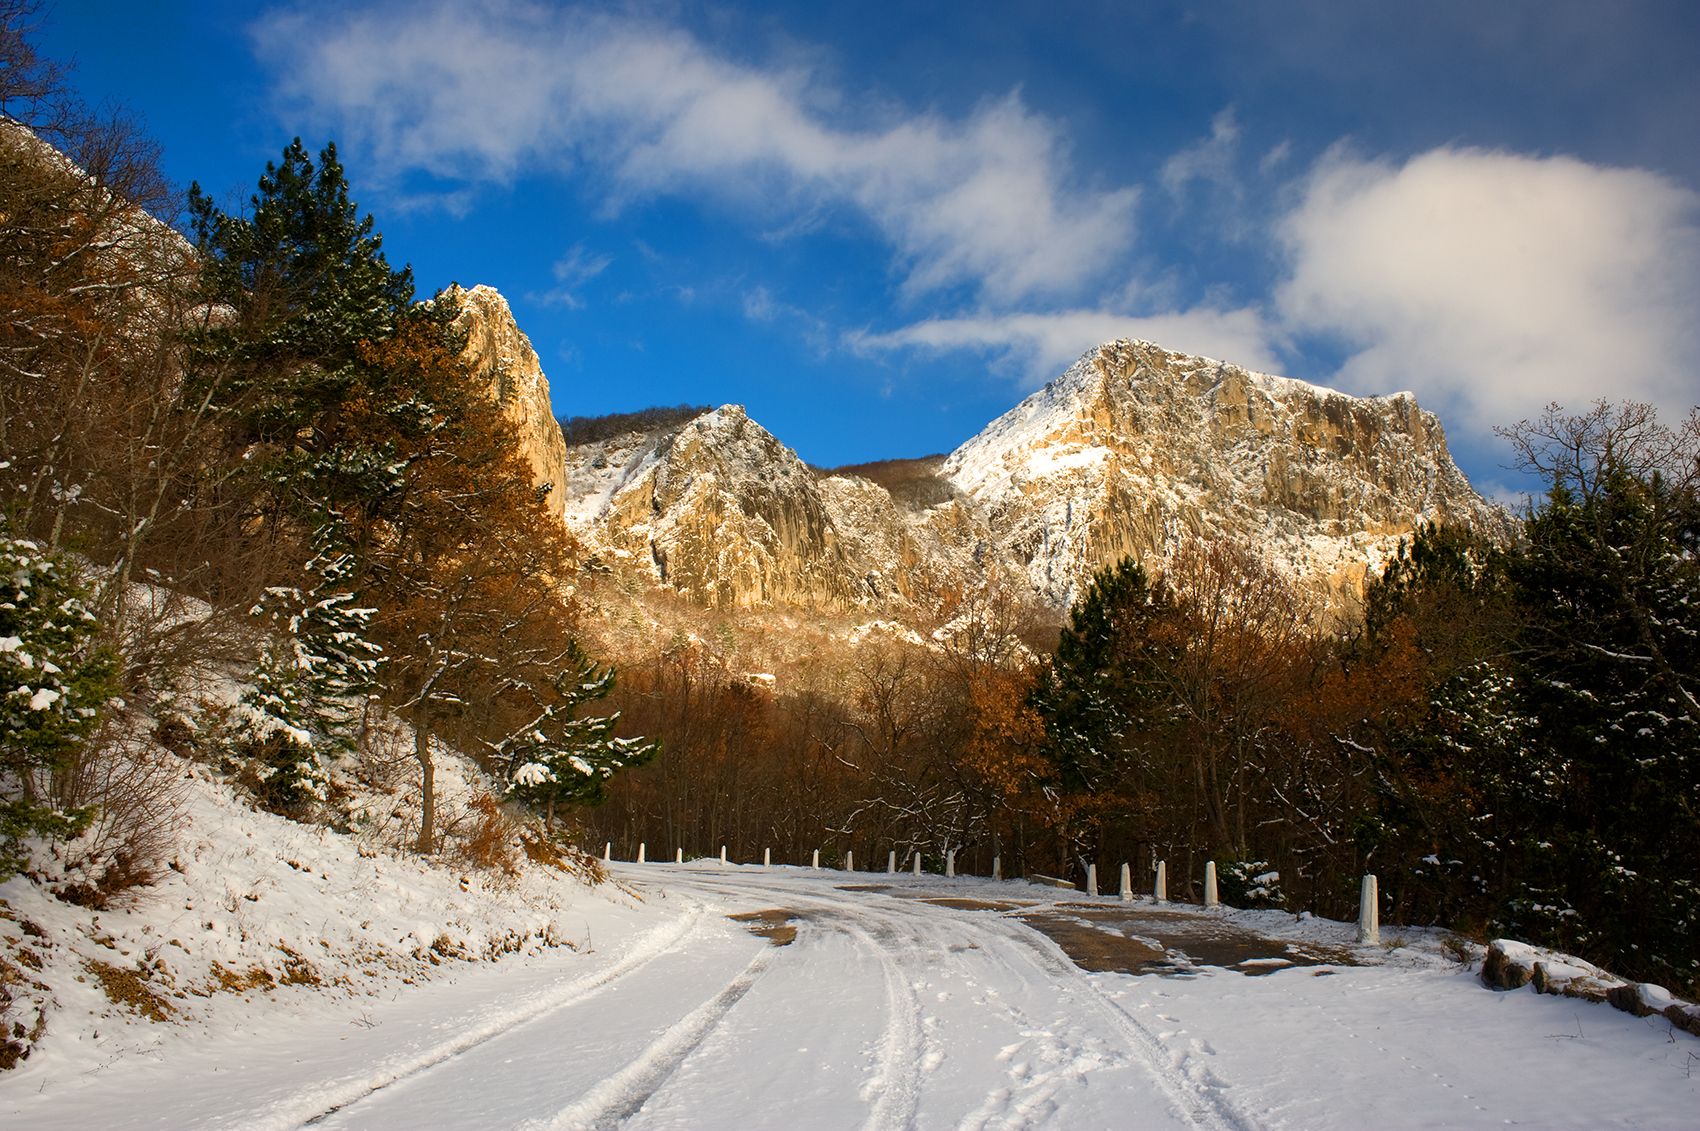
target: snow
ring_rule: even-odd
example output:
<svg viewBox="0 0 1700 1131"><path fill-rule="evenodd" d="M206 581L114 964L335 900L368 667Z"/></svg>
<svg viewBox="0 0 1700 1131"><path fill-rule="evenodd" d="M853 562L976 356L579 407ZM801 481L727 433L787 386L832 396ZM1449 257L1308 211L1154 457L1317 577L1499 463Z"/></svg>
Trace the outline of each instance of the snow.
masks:
<svg viewBox="0 0 1700 1131"><path fill-rule="evenodd" d="M312 948L301 932L340 939L356 912L388 935L438 931L445 901L477 934L502 925L533 903L575 946L532 946L487 962L446 963L413 984L383 979L379 993L362 993L353 965L325 960L321 970L357 984L217 995L210 1007L162 1024L106 1012L79 1024L63 1013L37 1055L0 1079L0 1125L65 1128L488 1128L888 1128L983 1127L1136 1128L1692 1127L1700 1107L1700 1042L1657 1019L1525 991L1493 993L1444 952L1440 934L1387 928L1388 947L1355 947L1350 925L1274 912L1225 912L1102 901L1122 915L1178 915L1266 936L1275 952L1232 969L1180 962L1177 976L1084 973L1016 915L1049 908L1084 921L1091 910L1076 893L1021 883L699 863L613 866L616 882L599 889L528 875L522 897L466 893L442 868L342 851L341 838L281 822L240 820L220 834L216 867L192 866L130 914L99 918L120 949L145 925L166 926L195 948L237 944L198 930L181 908L223 874L256 937L278 933ZM727 916L766 909L793 921L795 942L778 947ZM0 891L16 908L33 897L16 880ZM95 996L92 986L70 982L59 991Z"/></svg>

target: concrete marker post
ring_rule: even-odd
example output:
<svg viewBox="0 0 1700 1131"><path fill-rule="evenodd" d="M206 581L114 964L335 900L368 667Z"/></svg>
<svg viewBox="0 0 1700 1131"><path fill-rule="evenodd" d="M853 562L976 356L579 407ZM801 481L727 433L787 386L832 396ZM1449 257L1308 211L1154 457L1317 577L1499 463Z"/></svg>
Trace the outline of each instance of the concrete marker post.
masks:
<svg viewBox="0 0 1700 1131"><path fill-rule="evenodd" d="M1166 861L1157 861L1156 874L1153 892L1155 900L1160 903L1167 901L1166 886Z"/></svg>
<svg viewBox="0 0 1700 1131"><path fill-rule="evenodd" d="M603 856L604 863L611 862L611 841L605 842L605 848Z"/></svg>
<svg viewBox="0 0 1700 1131"><path fill-rule="evenodd" d="M954 878L955 874L955 849L947 850L946 859L945 874L947 878Z"/></svg>
<svg viewBox="0 0 1700 1131"><path fill-rule="evenodd" d="M719 865L723 867L727 865L727 848L723 844L720 849L719 861Z"/></svg>
<svg viewBox="0 0 1700 1131"><path fill-rule="evenodd" d="M1360 905L1358 929L1358 941L1363 944L1380 945L1378 880L1376 875L1366 874L1362 879L1360 894Z"/></svg>
<svg viewBox="0 0 1700 1131"><path fill-rule="evenodd" d="M638 850L636 862L640 864L645 863L646 845L644 842L640 842Z"/></svg>
<svg viewBox="0 0 1700 1131"><path fill-rule="evenodd" d="M820 853L818 849L813 851L811 867L814 869L819 869L820 865L819 861Z"/></svg>
<svg viewBox="0 0 1700 1131"><path fill-rule="evenodd" d="M1088 865L1087 876L1087 884L1086 893L1089 898L1095 898L1099 895L1098 887L1096 865L1093 863Z"/></svg>
<svg viewBox="0 0 1700 1131"><path fill-rule="evenodd" d="M851 872L855 871L853 850L846 850L844 867L844 871Z"/></svg>
<svg viewBox="0 0 1700 1131"><path fill-rule="evenodd" d="M677 848L675 855L675 864L683 864L683 855L682 848Z"/></svg>
<svg viewBox="0 0 1700 1131"><path fill-rule="evenodd" d="M1132 901L1134 897L1131 885L1131 868L1129 864L1124 862L1121 866L1120 873L1120 898L1124 901Z"/></svg>
<svg viewBox="0 0 1700 1131"><path fill-rule="evenodd" d="M888 854L888 874L896 874L897 855L895 850L890 850Z"/></svg>
<svg viewBox="0 0 1700 1131"><path fill-rule="evenodd" d="M917 852L914 857L913 866L913 875L918 878L922 873L921 853Z"/></svg>
<svg viewBox="0 0 1700 1131"><path fill-rule="evenodd" d="M994 881L1002 881L1001 862L1001 857L994 855L992 870L992 877Z"/></svg>
<svg viewBox="0 0 1700 1131"><path fill-rule="evenodd" d="M1216 865L1213 860L1206 863L1204 886L1204 907L1209 908L1219 906L1218 886Z"/></svg>
<svg viewBox="0 0 1700 1131"><path fill-rule="evenodd" d="M763 867L771 867L771 848L764 848L763 863Z"/></svg>

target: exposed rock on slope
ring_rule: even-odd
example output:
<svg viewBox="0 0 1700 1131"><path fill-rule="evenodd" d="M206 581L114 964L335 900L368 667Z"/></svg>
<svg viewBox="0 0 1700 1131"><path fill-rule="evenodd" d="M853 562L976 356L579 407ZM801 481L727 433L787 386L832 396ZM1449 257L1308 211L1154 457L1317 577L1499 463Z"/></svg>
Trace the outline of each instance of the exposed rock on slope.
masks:
<svg viewBox="0 0 1700 1131"><path fill-rule="evenodd" d="M457 326L468 336L463 356L477 375L489 383L490 391L516 435L522 454L531 466L536 485L552 484L551 505L559 506L565 470L566 447L551 405L549 386L538 357L526 335L520 330L504 297L494 289L480 284L467 291L455 286L448 289L462 307Z"/></svg>
<svg viewBox="0 0 1700 1131"><path fill-rule="evenodd" d="M888 490L862 477L818 474L736 405L727 405L685 423L647 432L633 432L569 449L567 522L610 568L638 571L704 604L728 609L787 604L823 609L907 607L926 588L941 584L946 574L962 573L983 532L973 525L964 501L947 488L945 502L926 508L898 502Z"/></svg>
<svg viewBox="0 0 1700 1131"><path fill-rule="evenodd" d="M943 473L978 506L995 538L995 554L1023 568L1036 591L1052 606L1066 607L1098 567L1126 556L1159 562L1188 536L1228 539L1259 548L1271 562L1337 609L1354 602L1367 575L1421 521L1457 522L1503 534L1506 515L1476 494L1450 457L1441 426L1409 393L1364 399L1210 360L1170 352L1150 343L1124 340L1099 347L950 455Z"/></svg>
<svg viewBox="0 0 1700 1131"><path fill-rule="evenodd" d="M1139 342L1121 341L1099 347L946 458L817 474L734 405L685 424L574 447L567 457L568 522L612 565L629 565L704 604L727 608L787 604L826 609L864 608L900 612L926 602L930 594L998 570L1027 579L1040 602L1066 610L1098 568L1126 556L1158 565L1189 538L1219 538L1254 547L1336 613L1353 608L1366 578L1421 521L1459 522L1503 534L1508 517L1476 495L1450 458L1439 422L1408 394L1362 399Z"/></svg>

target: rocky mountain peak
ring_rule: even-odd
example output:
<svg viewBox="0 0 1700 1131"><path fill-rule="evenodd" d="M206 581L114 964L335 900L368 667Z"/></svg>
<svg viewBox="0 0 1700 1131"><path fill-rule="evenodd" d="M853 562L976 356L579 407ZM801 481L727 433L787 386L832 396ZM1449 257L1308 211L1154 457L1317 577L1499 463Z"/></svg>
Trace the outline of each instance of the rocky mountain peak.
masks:
<svg viewBox="0 0 1700 1131"><path fill-rule="evenodd" d="M1506 529L1506 515L1476 494L1451 459L1440 423L1407 393L1364 398L1165 349L1150 342L1123 340L1101 345L950 455L943 474L974 502L995 534L1001 555L1021 565L1041 598L1061 608L1073 600L1095 569L1126 556L1159 564L1186 538L1218 538L1260 547L1271 562L1334 606L1352 603L1367 575L1421 521L1461 522L1498 532Z"/></svg>
<svg viewBox="0 0 1700 1131"><path fill-rule="evenodd" d="M552 408L549 384L538 357L527 336L521 331L505 298L494 288L481 284L468 289L452 286L444 294L458 301L461 310L456 325L467 336L463 356L477 378L484 383L516 435L523 456L531 466L534 484L552 486L551 504L558 506L565 474L566 446Z"/></svg>
<svg viewBox="0 0 1700 1131"><path fill-rule="evenodd" d="M1363 398L1125 339L1098 347L945 458L895 461L826 473L810 467L737 405L608 434L567 449L565 513L569 522L606 567L638 574L707 605L729 609L778 605L902 614L993 572L1024 579L1036 600L1061 612L1080 594L1096 569L1129 556L1158 568L1189 539L1220 539L1254 547L1320 603L1343 615L1353 610L1367 578L1422 521L1461 522L1494 532L1508 531L1508 516L1476 495L1450 458L1440 423L1408 394Z"/></svg>

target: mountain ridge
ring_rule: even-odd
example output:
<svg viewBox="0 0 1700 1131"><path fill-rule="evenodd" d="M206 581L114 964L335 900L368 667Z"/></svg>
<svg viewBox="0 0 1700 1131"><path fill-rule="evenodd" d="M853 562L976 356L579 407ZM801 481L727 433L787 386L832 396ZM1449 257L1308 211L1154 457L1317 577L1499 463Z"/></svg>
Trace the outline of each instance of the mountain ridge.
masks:
<svg viewBox="0 0 1700 1131"><path fill-rule="evenodd" d="M779 607L900 614L974 587L990 572L1020 579L1036 602L1060 614L1081 594L1096 570L1128 556L1159 569L1187 540L1228 540L1251 546L1335 616L1352 616L1366 582L1422 522L1463 523L1497 538L1509 536L1510 516L1475 492L1450 456L1441 422L1408 392L1364 398L1129 338L1100 344L946 456L814 469L737 404L561 447L556 511L586 547L591 566L677 592L693 602L720 609ZM531 353L521 417L541 412L548 385ZM506 303L484 302L477 317L512 322ZM527 444L539 468L556 456L536 442ZM493 335L502 342L524 341L516 327ZM531 436L538 422L515 422Z"/></svg>

